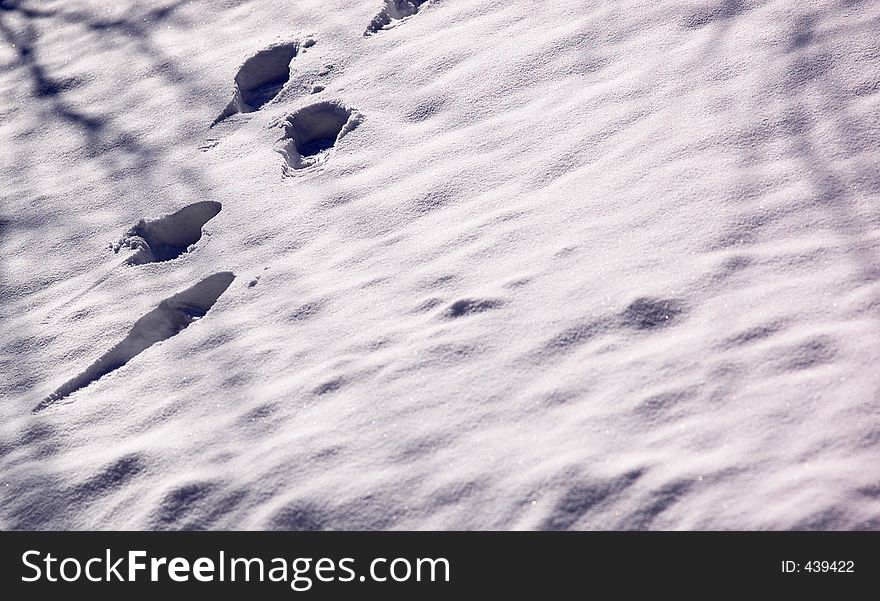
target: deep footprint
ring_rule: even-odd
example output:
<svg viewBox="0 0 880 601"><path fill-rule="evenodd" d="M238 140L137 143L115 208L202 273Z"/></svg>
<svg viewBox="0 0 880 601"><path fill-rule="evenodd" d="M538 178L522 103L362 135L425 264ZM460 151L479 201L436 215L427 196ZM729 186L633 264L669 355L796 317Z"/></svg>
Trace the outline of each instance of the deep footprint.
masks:
<svg viewBox="0 0 880 601"><path fill-rule="evenodd" d="M154 309L142 317L136 322L127 336L93 363L83 372L67 382L33 408L34 413L39 412L123 366L136 356L155 344L173 337L207 314L211 308L232 283L234 276L231 272L220 272L204 279L193 286L164 300Z"/></svg>
<svg viewBox="0 0 880 601"><path fill-rule="evenodd" d="M286 170L298 170L322 163L327 159L328 151L346 134L356 128L363 118L359 113L336 102L321 102L300 109L288 117L284 124L284 135L276 145L275 150L284 156Z"/></svg>
<svg viewBox="0 0 880 601"><path fill-rule="evenodd" d="M392 27L399 21L417 13L428 0L385 0L383 8L371 21L364 34L365 36L369 36L378 32Z"/></svg>
<svg viewBox="0 0 880 601"><path fill-rule="evenodd" d="M172 260L187 252L202 237L202 227L222 210L220 202L204 201L189 205L174 213L154 220L142 220L129 230L113 248L116 253L125 247L136 251L125 262L129 265L138 265L153 262L160 262Z"/></svg>
<svg viewBox="0 0 880 601"><path fill-rule="evenodd" d="M255 112L278 96L290 78L290 63L299 51L299 42L287 42L267 47L249 58L243 63L234 79L234 91L232 100L214 122L215 124L235 114Z"/></svg>

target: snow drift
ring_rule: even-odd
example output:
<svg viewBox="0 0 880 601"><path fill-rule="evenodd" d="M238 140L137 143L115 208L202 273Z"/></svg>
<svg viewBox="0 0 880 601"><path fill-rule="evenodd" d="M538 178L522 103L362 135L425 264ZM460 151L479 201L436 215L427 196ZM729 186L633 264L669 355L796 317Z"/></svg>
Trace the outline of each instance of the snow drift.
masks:
<svg viewBox="0 0 880 601"><path fill-rule="evenodd" d="M878 378L880 283L880 4L847 0L715 0L543 2L521 0L125 2L20 0L0 9L0 182L0 524L3 528L466 529L877 529L880 525Z"/></svg>

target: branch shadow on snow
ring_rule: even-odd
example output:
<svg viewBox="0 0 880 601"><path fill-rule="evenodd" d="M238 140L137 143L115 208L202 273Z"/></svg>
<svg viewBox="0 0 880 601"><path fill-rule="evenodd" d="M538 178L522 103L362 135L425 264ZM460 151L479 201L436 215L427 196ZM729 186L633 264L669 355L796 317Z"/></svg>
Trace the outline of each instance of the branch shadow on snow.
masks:
<svg viewBox="0 0 880 601"><path fill-rule="evenodd" d="M49 59L60 51L44 33L62 27L89 40L94 55L126 48L156 66L152 75L184 105L206 94L203 75L190 71L151 37L159 22L180 27L192 25L179 9L189 4L184 0L129 11L119 18L62 3L44 7L38 2L0 0L0 41L10 51L3 70L15 79L17 103L11 119L25 119L26 128L65 131L63 141L76 165L89 168L108 197L131 198L131 206L141 206L144 191L166 189L172 180L170 191L176 206L203 200L210 180L196 162L168 163L166 148L141 136L127 115L108 111L106 106L81 104L72 92L92 83L55 71ZM11 528L35 529L75 527L82 508L71 503L70 494L85 503L143 470L143 462L138 457L127 460L78 489L67 486L68 477L54 477L62 470L52 462L55 450L65 446L64 430L50 426L50 417L31 414L20 416L0 442L0 471L14 455L19 463L24 456L42 464L42 474L22 477L0 495ZM18 214L0 213L0 242L38 233L49 237L54 229L93 231L87 211L78 210L75 197L53 192L43 195L34 211L24 206ZM36 356L61 333L20 318L14 339L0 341L0 355L15 357L12 365L0 364L8 391L23 396L37 389L44 380ZM19 185L22 194L38 197L47 155L37 137L26 133L15 140L15 151L5 169ZM8 276L9 264L6 255L0 258L0 302L9 311L16 301L63 283L48 276L35 279L29 288L20 290ZM36 245L24 256L35 263L41 260ZM130 223L131 215L116 214L109 222ZM64 282L72 282L80 273L66 273ZM113 204L104 209L112 212L125 203ZM64 224L59 225L59 211L64 211Z"/></svg>

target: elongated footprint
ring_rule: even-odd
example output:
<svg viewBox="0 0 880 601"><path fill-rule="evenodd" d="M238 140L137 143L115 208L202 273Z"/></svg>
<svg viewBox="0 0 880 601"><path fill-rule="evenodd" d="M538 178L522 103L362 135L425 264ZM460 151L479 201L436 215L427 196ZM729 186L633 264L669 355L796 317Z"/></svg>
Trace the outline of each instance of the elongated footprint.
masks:
<svg viewBox="0 0 880 601"><path fill-rule="evenodd" d="M138 355L154 345L178 334L195 322L205 316L223 293L228 289L235 277L231 272L220 272L204 279L193 286L160 302L157 307L137 320L127 336L100 357L82 372L65 383L34 407L33 412L40 412L125 365Z"/></svg>

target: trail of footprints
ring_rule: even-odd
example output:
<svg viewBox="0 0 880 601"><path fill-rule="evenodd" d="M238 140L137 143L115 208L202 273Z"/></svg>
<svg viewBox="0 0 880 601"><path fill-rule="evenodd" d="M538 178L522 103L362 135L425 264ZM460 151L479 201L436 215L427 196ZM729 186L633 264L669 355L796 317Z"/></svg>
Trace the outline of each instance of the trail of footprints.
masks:
<svg viewBox="0 0 880 601"><path fill-rule="evenodd" d="M208 276L189 288L161 301L157 307L137 320L125 338L102 355L82 372L62 385L34 408L34 412L41 411L125 365L153 345L173 337L206 315L235 279L234 273L224 271ZM323 100L295 110L282 121L283 135L274 148L283 158L282 173L288 175L324 164L338 141L357 127L364 119L360 113L337 100ZM128 230L113 247L114 252L131 251L122 265L129 267L173 261L192 251L203 236L203 227L222 211L220 202L204 201L191 204L174 213L150 220L141 220ZM316 44L311 37L302 42L284 42L264 48L245 61L234 78L233 98L211 125L215 125L236 114L257 112L278 98L291 79L291 63L301 51ZM638 330L652 330L670 325L684 310L677 300L645 298L635 300L618 319L623 325ZM364 35L369 36L390 28L417 13L429 0L385 0L383 8L370 23ZM448 306L439 317L445 320L463 318L504 306L503 301L496 299L462 299ZM608 324L588 324L562 332L548 344L548 353L582 342L605 330ZM220 143L220 137L211 139L201 149L206 150ZM323 88L313 86L312 91L318 94ZM256 286L256 278L247 287Z"/></svg>
<svg viewBox="0 0 880 601"><path fill-rule="evenodd" d="M190 287L161 301L158 306L137 320L125 338L103 354L83 371L65 383L34 407L33 412L42 411L120 368L154 345L175 336L206 315L235 279L234 273L223 271L206 277ZM283 156L282 173L288 175L323 164L338 141L357 127L364 118L359 112L336 100L323 100L295 110L282 121L283 135L273 148ZM212 200L190 204L173 213L151 220L140 220L111 247L115 253L131 251L121 265L132 268L151 263L171 262L193 251L204 235L204 226L222 211L221 203ZM300 52L316 44L311 37L302 42L284 42L264 48L245 61L234 78L233 97L210 127L238 114L257 112L278 98L290 82L292 62ZM678 301L644 297L633 302L616 321L635 330L652 330L672 324L685 309ZM369 36L390 28L416 14L429 0L385 0L383 8L370 23L364 35ZM498 299L468 299L450 304L439 316L445 320L464 318L501 307L505 303ZM606 330L608 324L595 323L562 332L549 343L547 353L552 354L565 347L578 344ZM207 150L219 144L220 137L210 139L199 149ZM312 86L312 93L321 93L323 86ZM82 293L87 292L103 282L109 274ZM255 278L247 285L250 289L258 282Z"/></svg>
<svg viewBox="0 0 880 601"><path fill-rule="evenodd" d="M235 279L233 272L224 271L208 276L190 287L161 301L158 306L137 320L125 338L103 354L83 371L63 384L33 408L35 413L46 409L122 367L154 345L175 336L206 315ZM329 158L329 152L341 138L355 129L364 118L360 113L339 101L319 101L299 109L288 116L282 123L283 135L274 148L283 156L283 173L287 174L323 164ZM192 251L203 235L203 227L223 209L219 202L206 201L190 204L174 213L150 220L140 220L112 246L113 252L132 251L122 265L129 267L172 261ZM303 41L276 43L259 51L243 62L234 78L232 99L214 121L211 128L235 115L257 112L280 97L291 78L291 63L301 52L315 45L315 39L307 38ZM378 33L415 14L429 0L385 0L384 6L368 26L365 35ZM208 151L220 143L220 136L207 139L198 149ZM322 92L325 86L316 84L309 90L314 94ZM329 67L320 74L327 75Z"/></svg>
<svg viewBox="0 0 880 601"><path fill-rule="evenodd" d="M283 156L282 175L291 175L301 170L323 164L328 158L331 150L343 136L355 129L364 116L338 101L326 101L303 107L282 121L283 134L274 149ZM315 38L308 37L303 42L293 41L277 43L260 50L245 60L239 68L233 80L233 94L228 104L211 125L212 128L235 115L256 112L277 100L291 83L292 63L298 55L316 44ZM363 35L370 36L393 27L419 12L431 0L384 0L382 8L370 22ZM206 139L199 149L206 152L216 147L222 139L218 136ZM323 84L313 83L309 91L314 95L326 90ZM332 67L328 67L318 75L326 75Z"/></svg>
<svg viewBox="0 0 880 601"><path fill-rule="evenodd" d="M59 387L31 410L35 413L48 409L78 391L125 366L153 346L179 334L208 315L212 308L233 283L235 276L231 271L222 271L205 277L193 285L165 299L135 322L126 336L79 373ZM136 269L154 263L174 263L194 251L204 236L204 227L222 211L220 202L204 201L191 204L173 213L153 219L137 221L112 247L114 253L129 252L121 266ZM336 100L323 100L298 109L282 120L283 135L273 148L283 156L283 174L289 175L316 167L326 162L338 141L357 127L364 118L359 112ZM273 45L260 51L245 61L235 77L233 98L211 126L238 114L257 112L278 98L290 81L290 64L302 49L315 43L308 39L303 45L295 42ZM645 335L676 324L688 311L680 299L640 297L617 315L576 325L556 334L540 352L540 357L551 357L576 348L604 334L621 329ZM462 298L442 308L442 299L432 298L423 304L426 311L437 309L437 317L443 321L476 319L479 315L505 306L505 300L494 298ZM418 12L427 0L385 0L384 6L367 28L365 35L370 36L395 26ZM160 515L160 522L171 523L186 509L186 498L203 493L196 487L182 487L171 496L170 510ZM576 521L579 508L576 495L565 498L557 516L544 527L566 528ZM100 478L120 479L141 469L136 456L124 458ZM343 379L333 379L316 388L314 394L330 394L345 384ZM208 140L199 150L208 150L221 142L219 137ZM449 348L441 352L467 355L468 350ZM444 276L433 284L437 287L452 278ZM251 289L258 284L258 276L245 285ZM320 93L319 86L311 88L313 93ZM89 289L101 284L105 277ZM625 484L634 478L628 475Z"/></svg>
<svg viewBox="0 0 880 601"><path fill-rule="evenodd" d="M33 408L34 413L44 410L128 363L132 359L152 346L176 335L193 323L206 315L219 298L231 284L235 276L230 272L219 272L205 278L189 288L161 301L157 307L137 320L125 338L102 355L82 372L66 382ZM152 220L141 220L127 232L112 248L117 253L125 249L133 251L121 265L132 267L154 262L170 261L193 250L196 243L202 238L204 225L221 212L222 204L212 201L192 203L172 214Z"/></svg>

